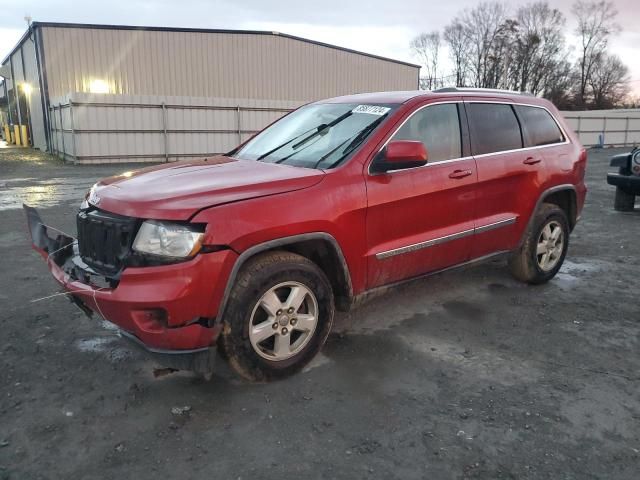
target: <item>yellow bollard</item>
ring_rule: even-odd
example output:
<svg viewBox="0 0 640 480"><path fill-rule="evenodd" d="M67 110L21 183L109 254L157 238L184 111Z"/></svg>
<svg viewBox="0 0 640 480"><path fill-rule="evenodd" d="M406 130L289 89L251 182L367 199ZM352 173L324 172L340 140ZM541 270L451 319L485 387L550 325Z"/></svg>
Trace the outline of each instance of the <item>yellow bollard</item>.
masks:
<svg viewBox="0 0 640 480"><path fill-rule="evenodd" d="M21 130L21 138L22 146L27 147L29 146L29 142L27 130L27 126L26 125L22 125L20 126Z"/></svg>
<svg viewBox="0 0 640 480"><path fill-rule="evenodd" d="M14 141L15 145L19 146L21 145L20 140L20 129L19 125L14 125Z"/></svg>
<svg viewBox="0 0 640 480"><path fill-rule="evenodd" d="M5 124L4 127L5 140L9 145L11 142L11 138L9 126Z"/></svg>

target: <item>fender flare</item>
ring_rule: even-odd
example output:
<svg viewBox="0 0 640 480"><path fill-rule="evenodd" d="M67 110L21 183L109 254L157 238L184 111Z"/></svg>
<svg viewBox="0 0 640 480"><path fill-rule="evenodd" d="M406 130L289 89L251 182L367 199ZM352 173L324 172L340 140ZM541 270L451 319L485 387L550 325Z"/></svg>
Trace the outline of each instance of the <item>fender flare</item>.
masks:
<svg viewBox="0 0 640 480"><path fill-rule="evenodd" d="M575 196L576 192L575 186L571 184L564 184L551 187L543 191L540 195L532 212L518 244L518 248L521 248L532 225L537 212L544 201L547 197L555 193L563 191L571 191Z"/></svg>
<svg viewBox="0 0 640 480"><path fill-rule="evenodd" d="M335 237L325 232L310 232L291 236L283 237L258 244L251 247L242 252L236 260L229 275L218 311L216 317L216 323L221 322L226 310L231 291L236 280L238 273L247 260L262 252L281 247L311 240L320 240L329 242L334 249L337 255L346 280L349 300L353 299L353 288L349 268L341 248Z"/></svg>

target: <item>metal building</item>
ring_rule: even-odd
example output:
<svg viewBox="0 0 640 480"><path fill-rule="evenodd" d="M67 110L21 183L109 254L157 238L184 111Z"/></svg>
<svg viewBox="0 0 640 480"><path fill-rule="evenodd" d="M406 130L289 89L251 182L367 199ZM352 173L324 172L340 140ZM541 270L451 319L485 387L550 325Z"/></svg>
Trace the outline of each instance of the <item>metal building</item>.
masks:
<svg viewBox="0 0 640 480"><path fill-rule="evenodd" d="M420 66L275 32L46 23L34 22L0 66L0 76L5 77L2 96L7 98L6 120L13 125L23 125L26 132L12 127L9 132L20 142L26 135L30 144L37 148L51 151L72 162L166 161L185 157L204 156L227 151L287 111L309 101L346 94L361 92L417 89Z"/></svg>

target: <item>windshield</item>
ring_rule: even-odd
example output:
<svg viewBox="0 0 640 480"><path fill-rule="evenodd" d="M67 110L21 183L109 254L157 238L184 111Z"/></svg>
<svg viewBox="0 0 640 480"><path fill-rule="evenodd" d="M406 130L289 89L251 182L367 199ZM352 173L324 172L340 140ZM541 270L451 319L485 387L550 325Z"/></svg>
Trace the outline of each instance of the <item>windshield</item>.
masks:
<svg viewBox="0 0 640 480"><path fill-rule="evenodd" d="M394 109L396 105L382 104L313 104L302 107L283 118L266 129L233 153L234 158L284 164L308 168L328 169L336 167L348 157L364 140Z"/></svg>

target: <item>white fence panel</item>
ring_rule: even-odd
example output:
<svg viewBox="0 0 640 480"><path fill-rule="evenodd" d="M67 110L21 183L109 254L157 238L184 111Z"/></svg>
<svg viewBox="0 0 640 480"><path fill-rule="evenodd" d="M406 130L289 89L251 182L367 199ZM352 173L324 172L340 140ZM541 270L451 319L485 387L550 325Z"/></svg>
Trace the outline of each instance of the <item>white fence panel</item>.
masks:
<svg viewBox="0 0 640 480"><path fill-rule="evenodd" d="M624 109L618 110L578 111L562 112L569 125L577 134L582 144L587 147L596 146L629 146L640 145L640 109Z"/></svg>
<svg viewBox="0 0 640 480"><path fill-rule="evenodd" d="M76 93L52 101L51 114L53 119L51 129L53 150L59 156L76 163L155 162L210 156L230 150L270 123L298 106L298 102L242 99L213 99L186 97L166 97L82 94Z"/></svg>

